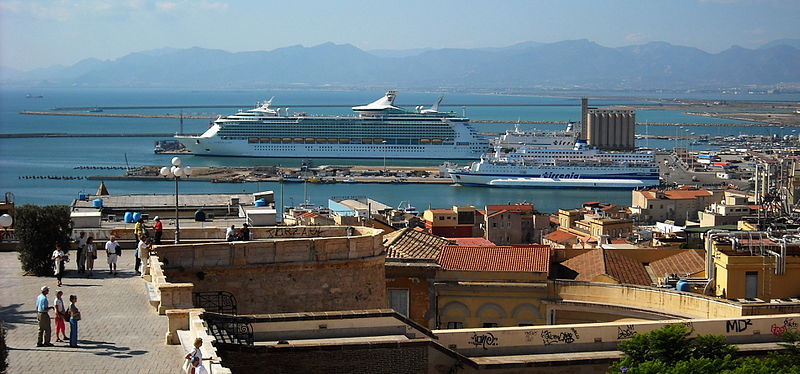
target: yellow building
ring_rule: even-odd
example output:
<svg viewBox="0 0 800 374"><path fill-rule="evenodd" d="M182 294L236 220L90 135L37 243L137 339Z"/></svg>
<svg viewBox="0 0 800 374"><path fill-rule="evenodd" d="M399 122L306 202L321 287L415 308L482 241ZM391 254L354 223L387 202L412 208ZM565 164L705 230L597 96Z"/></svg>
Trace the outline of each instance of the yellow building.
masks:
<svg viewBox="0 0 800 374"><path fill-rule="evenodd" d="M438 261L441 267L436 276L436 300L438 311L440 328L500 327L511 326L542 325L546 323L545 307L542 301L547 295L547 279L550 262L550 247L541 245L524 246L478 247L447 246L443 248Z"/></svg>
<svg viewBox="0 0 800 374"><path fill-rule="evenodd" d="M765 233L753 232L730 232L732 233L712 234L707 240L706 249L711 251L714 269L712 276L714 283L714 295L730 299L759 299L767 302L774 299L800 298L800 241L788 241L785 245L777 240L768 238Z"/></svg>

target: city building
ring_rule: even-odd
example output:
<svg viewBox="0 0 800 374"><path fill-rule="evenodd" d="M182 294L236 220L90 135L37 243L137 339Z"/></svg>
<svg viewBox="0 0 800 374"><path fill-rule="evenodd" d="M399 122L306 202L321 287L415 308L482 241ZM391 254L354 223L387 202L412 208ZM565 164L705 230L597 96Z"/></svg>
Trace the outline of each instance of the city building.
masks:
<svg viewBox="0 0 800 374"><path fill-rule="evenodd" d="M423 215L423 219L426 231L431 234L444 237L483 237L484 230L482 228L484 212L478 210L471 206L453 206L452 209L429 209L424 211Z"/></svg>
<svg viewBox="0 0 800 374"><path fill-rule="evenodd" d="M614 250L608 250L601 248L597 248L574 257L561 263L561 265L575 272L575 280L593 282L611 283L620 284L631 284L648 286L654 283L644 266L640 261L626 256L619 253Z"/></svg>
<svg viewBox="0 0 800 374"><path fill-rule="evenodd" d="M550 269L550 247L543 245L522 246L472 247L450 246L443 246L438 261L440 268L437 272L435 287L439 327L450 329L457 328L540 325L546 323L543 300L547 295L547 279Z"/></svg>
<svg viewBox="0 0 800 374"><path fill-rule="evenodd" d="M711 231L706 234L706 251L710 252L706 259L708 268L711 272L711 279L715 296L734 300L767 302L784 299L788 300L800 298L800 239L793 233L776 231L771 233L746 231L740 232L732 231Z"/></svg>
<svg viewBox="0 0 800 374"><path fill-rule="evenodd" d="M702 211L711 204L721 202L724 197L722 190L712 190L685 188L670 190L662 190L652 189L632 191L631 214L637 216L639 222L649 223L670 220L679 225L683 225L687 221L697 220L697 212Z"/></svg>
<svg viewBox="0 0 800 374"><path fill-rule="evenodd" d="M485 206L484 238L498 245L528 244L534 242L541 242L542 236L549 231L550 227L549 216L537 213L532 204L514 204L510 205L489 205Z"/></svg>

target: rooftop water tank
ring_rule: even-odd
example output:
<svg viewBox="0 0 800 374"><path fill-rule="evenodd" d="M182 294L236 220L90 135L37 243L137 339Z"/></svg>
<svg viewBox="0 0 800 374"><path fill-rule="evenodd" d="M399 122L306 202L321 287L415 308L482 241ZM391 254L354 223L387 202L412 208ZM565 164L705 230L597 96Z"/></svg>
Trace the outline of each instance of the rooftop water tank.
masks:
<svg viewBox="0 0 800 374"><path fill-rule="evenodd" d="M142 215L140 212L134 212L132 215L132 222L138 222Z"/></svg>
<svg viewBox="0 0 800 374"><path fill-rule="evenodd" d="M133 223L133 213L131 212L125 212L123 217L123 221L126 223Z"/></svg>
<svg viewBox="0 0 800 374"><path fill-rule="evenodd" d="M79 193L79 200L83 201L87 200L87 194L85 193Z"/></svg>
<svg viewBox="0 0 800 374"><path fill-rule="evenodd" d="M96 198L92 200L92 206L98 208L104 207L103 206L103 200L100 198Z"/></svg>
<svg viewBox="0 0 800 374"><path fill-rule="evenodd" d="M258 207L262 207L266 206L266 201L263 199L259 199L254 202L254 206Z"/></svg>
<svg viewBox="0 0 800 374"><path fill-rule="evenodd" d="M691 287L689 283L684 280L679 280L676 285L676 288L678 291L691 292Z"/></svg>
<svg viewBox="0 0 800 374"><path fill-rule="evenodd" d="M202 222L204 222L206 219L206 214L203 210L199 209L194 214L195 221Z"/></svg>

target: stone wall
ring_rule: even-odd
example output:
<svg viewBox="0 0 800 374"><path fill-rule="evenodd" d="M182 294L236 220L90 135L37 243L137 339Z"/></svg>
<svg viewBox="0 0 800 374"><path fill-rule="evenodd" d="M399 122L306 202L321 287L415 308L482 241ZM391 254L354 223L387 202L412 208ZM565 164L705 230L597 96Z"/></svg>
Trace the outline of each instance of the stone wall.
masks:
<svg viewBox="0 0 800 374"><path fill-rule="evenodd" d="M434 344L428 340L415 340L403 342L369 343L306 347L296 346L278 347L280 346L248 348L244 347L222 347L219 351L227 367L235 374L264 373L266 367L270 373L350 373L358 374L389 373L409 374L426 373L449 373L456 364L455 359L430 346Z"/></svg>
<svg viewBox="0 0 800 374"><path fill-rule="evenodd" d="M227 291L235 296L239 314L302 312L384 308L388 305L384 272L384 253L381 230L359 227L350 229L349 236L347 227L293 227L289 228L276 228L268 233L273 239L244 242L228 242L158 246L155 251L163 264L163 271L168 281L174 283L193 283L193 292Z"/></svg>
<svg viewBox="0 0 800 374"><path fill-rule="evenodd" d="M367 259L311 263L279 264L267 264L260 266L236 267L211 269L171 270L167 272L169 281L193 283L195 292L214 291L229 291L235 296L240 314L301 312L331 311L342 310L387 308L387 300L384 273L384 260L382 256Z"/></svg>

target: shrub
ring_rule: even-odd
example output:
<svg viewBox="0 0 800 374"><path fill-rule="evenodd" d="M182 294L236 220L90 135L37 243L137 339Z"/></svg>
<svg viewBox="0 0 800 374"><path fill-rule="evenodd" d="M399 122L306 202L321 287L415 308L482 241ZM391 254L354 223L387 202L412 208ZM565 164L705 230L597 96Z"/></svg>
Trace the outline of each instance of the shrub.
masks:
<svg viewBox="0 0 800 374"><path fill-rule="evenodd" d="M21 263L22 270L27 274L41 276L53 274L53 263L51 255L56 243L60 243L65 251L69 248L70 236L72 231L69 210L68 206L49 206L23 205L15 210L15 222L14 226L16 236L19 241L18 248L18 257Z"/></svg>
<svg viewBox="0 0 800 374"><path fill-rule="evenodd" d="M5 374L7 371L8 362L7 364L8 352L8 348L6 342L6 338L7 332L4 321L0 320L0 373Z"/></svg>

